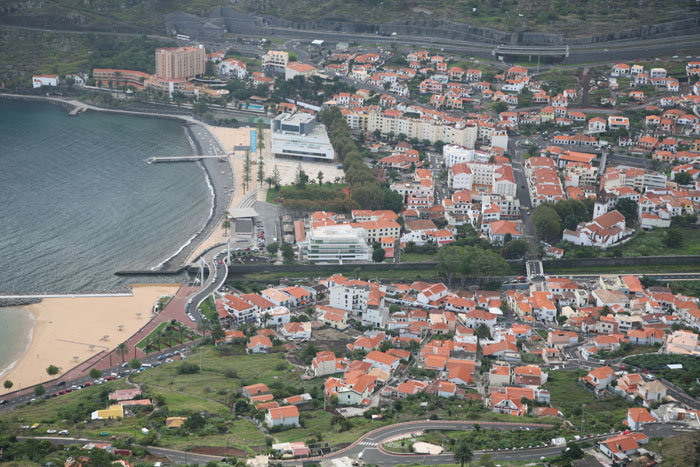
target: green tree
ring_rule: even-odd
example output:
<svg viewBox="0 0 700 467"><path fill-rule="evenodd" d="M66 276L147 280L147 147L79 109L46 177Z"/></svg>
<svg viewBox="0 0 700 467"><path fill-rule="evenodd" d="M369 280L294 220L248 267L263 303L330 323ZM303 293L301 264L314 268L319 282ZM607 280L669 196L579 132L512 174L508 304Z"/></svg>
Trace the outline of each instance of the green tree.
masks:
<svg viewBox="0 0 700 467"><path fill-rule="evenodd" d="M297 188L301 189L305 188L308 182L309 178L305 171L303 169L299 162L295 176L294 184Z"/></svg>
<svg viewBox="0 0 700 467"><path fill-rule="evenodd" d="M94 379L95 379L99 378L102 374L102 372L98 369L93 367L90 371L89 374L90 377Z"/></svg>
<svg viewBox="0 0 700 467"><path fill-rule="evenodd" d="M471 260L471 264L473 268L473 275L480 279L485 278L488 280L492 277L508 275L511 272L510 267L506 261L495 252L488 250L483 250L479 248L474 248L474 256Z"/></svg>
<svg viewBox="0 0 700 467"><path fill-rule="evenodd" d="M133 358L129 363L129 364L132 369L139 369L141 366L141 362L137 358Z"/></svg>
<svg viewBox="0 0 700 467"><path fill-rule="evenodd" d="M323 184L324 175L322 171L319 170L318 174L317 175L318 184L321 185Z"/></svg>
<svg viewBox="0 0 700 467"><path fill-rule="evenodd" d="M283 242L281 249L283 257L285 261L290 262L294 260L296 255L292 245L286 242Z"/></svg>
<svg viewBox="0 0 700 467"><path fill-rule="evenodd" d="M486 324L482 323L476 328L475 333L475 335L480 339L491 339L491 333L490 329Z"/></svg>
<svg viewBox="0 0 700 467"><path fill-rule="evenodd" d="M38 384L34 389L34 394L38 397L39 397L45 394L46 390L43 384Z"/></svg>
<svg viewBox="0 0 700 467"><path fill-rule="evenodd" d="M463 467L467 463L471 461L473 457L473 452L469 444L469 442L465 439L461 439L456 446L454 452L454 456L456 461Z"/></svg>
<svg viewBox="0 0 700 467"><path fill-rule="evenodd" d="M319 348L312 343L310 343L300 352L300 356L305 363L310 364L311 362L319 351Z"/></svg>
<svg viewBox="0 0 700 467"><path fill-rule="evenodd" d="M215 341L217 340L221 340L225 338L225 332L219 323L212 328L211 333L212 336Z"/></svg>
<svg viewBox="0 0 700 467"><path fill-rule="evenodd" d="M5 380L3 384L4 388L8 390L12 388L13 386L13 382L10 380Z"/></svg>
<svg viewBox="0 0 700 467"><path fill-rule="evenodd" d="M251 164L250 151L246 150L244 165L243 182L244 187L244 191L248 190L251 179Z"/></svg>
<svg viewBox="0 0 700 467"><path fill-rule="evenodd" d="M552 241L557 239L561 233L561 221L558 214L552 206L548 204L542 204L535 209L532 214L533 222L538 235L543 239L547 241Z"/></svg>
<svg viewBox="0 0 700 467"><path fill-rule="evenodd" d="M126 350L127 352L127 347L125 343L120 343L117 347L117 351L121 356L122 358L123 363L125 359Z"/></svg>
<svg viewBox="0 0 700 467"><path fill-rule="evenodd" d="M379 263L384 261L386 255L386 251L382 248L378 248L373 250L372 256L372 260Z"/></svg>
<svg viewBox="0 0 700 467"><path fill-rule="evenodd" d="M214 63L211 61L207 60L205 63L205 73L204 71L205 76L210 77L211 77L215 76L215 72Z"/></svg>
<svg viewBox="0 0 700 467"><path fill-rule="evenodd" d="M508 109L508 105L504 102L502 101L498 101L493 104L493 108L496 113L500 114L500 113L505 111Z"/></svg>
<svg viewBox="0 0 700 467"><path fill-rule="evenodd" d="M205 114L208 110L208 105L206 102L202 101L198 101L192 105L192 109L193 113L197 115L201 115Z"/></svg>
<svg viewBox="0 0 700 467"><path fill-rule="evenodd" d="M207 422L206 418L199 413L197 411L196 413L189 415L186 421L184 422L183 427L185 430L191 433L195 433L204 428Z"/></svg>
<svg viewBox="0 0 700 467"><path fill-rule="evenodd" d="M266 245L266 248L268 252L272 255L276 255L279 249L279 245L275 242L276 243L270 243Z"/></svg>
<svg viewBox="0 0 700 467"><path fill-rule="evenodd" d="M456 274L461 273L463 264L466 259L466 250L462 247L452 245L448 245L438 249L437 261L437 265L436 269L443 275L445 276L448 282L450 286Z"/></svg>
<svg viewBox="0 0 700 467"><path fill-rule="evenodd" d="M528 243L524 240L514 240L509 242L502 248L501 253L502 257L508 259L515 259L523 257L527 253L528 249Z"/></svg>
<svg viewBox="0 0 700 467"><path fill-rule="evenodd" d="M275 165L273 171L272 180L272 184L276 187L274 188L279 188L279 187L281 183L281 177L277 165Z"/></svg>
<svg viewBox="0 0 700 467"><path fill-rule="evenodd" d="M210 323L207 319L203 319L197 322L197 329L202 335L205 339L207 333L210 329Z"/></svg>
<svg viewBox="0 0 700 467"><path fill-rule="evenodd" d="M403 203L403 199L401 195L395 191L392 190L387 187L383 187L383 204L382 208L386 210L390 210L397 213L401 212Z"/></svg>
<svg viewBox="0 0 700 467"><path fill-rule="evenodd" d="M54 365L51 365L46 368L46 370L47 374L51 376L58 374L59 370L59 368Z"/></svg>
<svg viewBox="0 0 700 467"><path fill-rule="evenodd" d="M375 182L359 183L352 186L351 193L351 198L359 204L362 209L380 209L382 206L384 198L384 194L379 184Z"/></svg>
<svg viewBox="0 0 700 467"><path fill-rule="evenodd" d="M685 172L677 172L674 177L674 181L680 185L689 185L693 182L693 178L689 173Z"/></svg>
<svg viewBox="0 0 700 467"><path fill-rule="evenodd" d="M257 180L260 185L260 188L262 188L265 181L264 162L262 155L259 153L257 164L258 164L257 169Z"/></svg>
<svg viewBox="0 0 700 467"><path fill-rule="evenodd" d="M624 198L619 200L615 205L614 209L620 212L625 218L626 223L628 227L636 225L638 216L638 203L631 199Z"/></svg>
<svg viewBox="0 0 700 467"><path fill-rule="evenodd" d="M672 228L667 231L664 241L665 245L672 248L677 248L682 245L684 240L682 231L677 228Z"/></svg>

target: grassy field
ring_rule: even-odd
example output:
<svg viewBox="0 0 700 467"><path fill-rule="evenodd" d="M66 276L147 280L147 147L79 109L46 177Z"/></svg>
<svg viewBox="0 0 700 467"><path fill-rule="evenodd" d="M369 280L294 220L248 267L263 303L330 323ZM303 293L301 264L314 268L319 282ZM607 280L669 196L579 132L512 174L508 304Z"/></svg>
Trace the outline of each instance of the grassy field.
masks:
<svg viewBox="0 0 700 467"><path fill-rule="evenodd" d="M586 247L579 247L569 244L565 244L565 258L590 257L603 257L622 256L627 257L644 256L667 255L700 255L700 231L696 229L686 228L680 228L683 238L683 243L677 247L669 247L664 242L667 235L667 229L654 229L650 231L638 231L633 239L626 243L618 247L610 248L605 250Z"/></svg>
<svg viewBox="0 0 700 467"><path fill-rule="evenodd" d="M437 254L410 253L401 253L401 262L433 262L437 261Z"/></svg>
<svg viewBox="0 0 700 467"><path fill-rule="evenodd" d="M200 306L200 311L211 321L215 323L218 322L218 314L214 300L212 296L209 296Z"/></svg>
<svg viewBox="0 0 700 467"><path fill-rule="evenodd" d="M626 429L622 422L626 417L627 409L634 406L618 396L607 400L598 400L591 391L585 389L578 384L578 378L585 375L586 371L550 371L547 383L543 387L551 393L551 405L561 411L576 427L580 427L582 416L584 421L584 433L604 433L613 428L618 429Z"/></svg>
<svg viewBox="0 0 700 467"><path fill-rule="evenodd" d="M39 400L29 405L4 413L0 414L0 421L9 422L11 430L16 430L21 425L31 425L35 423L41 423L37 433L44 433L46 429L54 429L58 430L65 429L74 430L83 423L75 424L66 417L78 413L87 413L94 405L94 410L105 407L101 402L101 397L110 391L134 387L123 381L114 381L98 386L94 386L46 400Z"/></svg>

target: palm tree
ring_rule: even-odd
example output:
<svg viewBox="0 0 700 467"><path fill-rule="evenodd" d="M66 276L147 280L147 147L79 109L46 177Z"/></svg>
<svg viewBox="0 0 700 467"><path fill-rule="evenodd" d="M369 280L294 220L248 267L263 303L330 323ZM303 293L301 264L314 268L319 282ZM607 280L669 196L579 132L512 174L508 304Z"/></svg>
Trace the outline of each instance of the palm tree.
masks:
<svg viewBox="0 0 700 467"><path fill-rule="evenodd" d="M203 338L206 338L206 333L209 329L209 324L206 320L202 320L197 323L197 330L202 333Z"/></svg>
<svg viewBox="0 0 700 467"><path fill-rule="evenodd" d="M122 358L123 364L125 361L125 355L127 348L125 343L121 343L117 346L117 350L120 354Z"/></svg>
<svg viewBox="0 0 700 467"><path fill-rule="evenodd" d="M461 467L464 467L465 463L469 463L473 457L473 452L469 445L468 441L465 439L460 440L455 449L454 454L455 460L460 463Z"/></svg>

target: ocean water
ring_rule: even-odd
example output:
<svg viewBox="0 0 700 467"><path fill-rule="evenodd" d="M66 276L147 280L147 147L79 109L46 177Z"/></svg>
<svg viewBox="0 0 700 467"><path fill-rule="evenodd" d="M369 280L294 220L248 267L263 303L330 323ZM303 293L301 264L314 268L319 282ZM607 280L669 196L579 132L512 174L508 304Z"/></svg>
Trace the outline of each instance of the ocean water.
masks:
<svg viewBox="0 0 700 467"><path fill-rule="evenodd" d="M70 118L66 109L51 104L0 100L0 289L0 293L52 293L113 291L135 282L147 282L142 278L124 278L113 275L117 270L151 268L172 255L205 224L211 208L211 195L203 169L196 163L145 164L146 157L192 154L192 150L182 125L175 121L96 112L92 111ZM0 328L8 316L0 316Z"/></svg>
<svg viewBox="0 0 700 467"><path fill-rule="evenodd" d="M0 308L0 381L4 381L3 374L10 369L11 365L22 356L29 342L29 337L33 327L33 319L28 311L22 308ZM5 391L4 387L0 389L0 393ZM19 389L16 385L12 390Z"/></svg>

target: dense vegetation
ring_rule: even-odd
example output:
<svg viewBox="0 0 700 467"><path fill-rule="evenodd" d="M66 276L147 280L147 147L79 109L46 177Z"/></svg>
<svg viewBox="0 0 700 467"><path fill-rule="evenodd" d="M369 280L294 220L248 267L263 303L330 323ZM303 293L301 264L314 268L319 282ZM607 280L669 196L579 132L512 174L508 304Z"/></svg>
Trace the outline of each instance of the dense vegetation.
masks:
<svg viewBox="0 0 700 467"><path fill-rule="evenodd" d="M277 195L284 200L285 207L292 209L297 209L307 211L314 211L349 212L354 209L358 209L359 205L342 191L343 185L329 183L325 185L320 185L308 184L303 187L299 187L295 185L281 187Z"/></svg>
<svg viewBox="0 0 700 467"><path fill-rule="evenodd" d="M679 386L691 396L696 397L700 396L700 383L697 382L700 377L700 361L696 357L681 355L663 354L643 355L629 357L624 360L626 364L634 366L639 368L651 370L656 375ZM682 369L674 370L668 369L668 364L679 364L683 365Z"/></svg>
<svg viewBox="0 0 700 467"><path fill-rule="evenodd" d="M488 280L490 277L507 275L511 273L510 267L506 261L493 251L485 250L475 246L466 246L448 245L440 248L437 255L438 263L436 269L445 276L449 285L455 278L459 277L463 284L467 277L472 277Z"/></svg>
<svg viewBox="0 0 700 467"><path fill-rule="evenodd" d="M29 88L31 75L35 73L52 73L61 75L80 72L91 73L93 68L122 68L153 73L155 69L154 51L158 47L169 46L173 43L149 39L144 36L128 38L95 34L68 34L0 29L0 64L12 64L11 68L0 69L0 79L5 80L6 87L11 87L15 84Z"/></svg>
<svg viewBox="0 0 700 467"><path fill-rule="evenodd" d="M383 0L381 8L375 8L375 0L240 0L240 5L248 11L276 15L292 20L338 19L374 23L405 19L423 19L457 21L504 30L537 30L568 35L584 35L630 27L681 17L684 11L689 12L693 6L691 2L684 0L671 0L662 3L652 0L623 0L616 2L608 2L601 0L582 2L567 0L402 0Z"/></svg>
<svg viewBox="0 0 700 467"><path fill-rule="evenodd" d="M84 30L94 30L99 31L165 33L164 15L179 10L205 16L210 8L229 4L228 0L71 0L32 2L17 0L3 1L0 10L0 18L5 17L8 24L15 18L21 19L22 24L45 28Z"/></svg>
<svg viewBox="0 0 700 467"><path fill-rule="evenodd" d="M338 159L342 163L346 182L349 186L351 199L362 209L388 209L397 212L401 209L402 201L401 196L390 190L387 184L382 185L377 179L373 172L364 162L360 151L343 116L338 108L330 108L322 111L320 115L320 121L326 125L330 139Z"/></svg>
<svg viewBox="0 0 700 467"><path fill-rule="evenodd" d="M564 229L568 229L575 230L577 225L581 222L590 220L593 213L593 200L587 199L583 201L573 200L562 200L555 203L544 203L537 207L532 213L532 217L535 228L539 237L547 241L554 241L560 238Z"/></svg>

